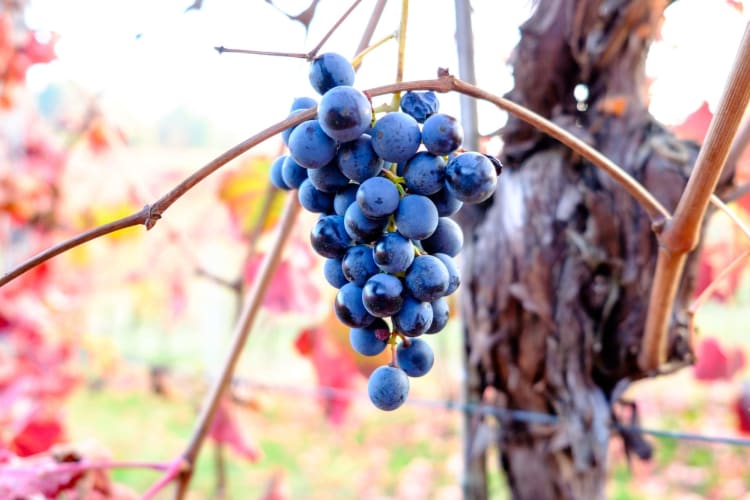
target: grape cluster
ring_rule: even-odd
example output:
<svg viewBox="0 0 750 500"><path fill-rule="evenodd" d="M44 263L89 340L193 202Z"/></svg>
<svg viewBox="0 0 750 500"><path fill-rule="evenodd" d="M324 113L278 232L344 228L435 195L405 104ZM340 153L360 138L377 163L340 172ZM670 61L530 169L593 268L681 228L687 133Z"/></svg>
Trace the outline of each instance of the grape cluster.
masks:
<svg viewBox="0 0 750 500"><path fill-rule="evenodd" d="M435 357L428 343L417 337L442 331L449 319L449 307L446 297L456 291L461 281L454 259L463 245L462 229L450 218L465 203L479 203L489 198L495 190L500 167L498 161L481 153L460 151L464 131L455 118L441 113L435 92L407 92L400 101L400 111L386 112L376 120L369 97L353 87L355 73L346 58L331 52L312 60L309 77L313 88L322 96L319 103L308 97L294 99L291 115L318 105L317 118L303 122L281 134L290 152L271 163L271 182L280 189L296 189L300 204L308 211L321 214L310 234L312 248L325 259L324 278L338 290L333 307L339 320L350 328L351 348L365 356L377 356L390 345L394 358L391 364L377 368L370 376L368 390L371 401L382 410L395 410L407 399L410 377L424 376L431 368Z"/></svg>

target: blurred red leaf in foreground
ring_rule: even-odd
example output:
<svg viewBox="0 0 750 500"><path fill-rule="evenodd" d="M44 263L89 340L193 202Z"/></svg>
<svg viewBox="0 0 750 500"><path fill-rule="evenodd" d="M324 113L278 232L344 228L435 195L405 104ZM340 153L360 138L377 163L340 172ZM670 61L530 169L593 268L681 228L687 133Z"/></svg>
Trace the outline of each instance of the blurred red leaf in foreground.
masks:
<svg viewBox="0 0 750 500"><path fill-rule="evenodd" d="M699 346L697 353L697 361L693 368L694 375L697 380L705 381L728 380L745 365L745 359L743 351L739 349L734 349L727 352L715 338L705 338Z"/></svg>
<svg viewBox="0 0 750 500"><path fill-rule="evenodd" d="M235 452L242 457L252 462L258 461L261 457L261 451L245 439L230 408L230 402L225 399L220 402L209 431L209 438L219 443L227 445Z"/></svg>

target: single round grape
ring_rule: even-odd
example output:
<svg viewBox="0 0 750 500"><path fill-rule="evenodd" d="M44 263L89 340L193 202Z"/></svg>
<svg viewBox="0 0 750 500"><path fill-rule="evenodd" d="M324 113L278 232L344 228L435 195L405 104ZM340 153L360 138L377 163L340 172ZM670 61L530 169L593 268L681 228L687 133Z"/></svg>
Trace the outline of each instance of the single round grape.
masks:
<svg viewBox="0 0 750 500"><path fill-rule="evenodd" d="M458 149L463 140L463 130L461 126L454 117L444 114L434 114L425 120L422 131L422 141L428 151L436 155L447 155Z"/></svg>
<svg viewBox="0 0 750 500"><path fill-rule="evenodd" d="M432 349L426 341L418 338L409 339L408 346L406 342L402 342L396 349L398 365L409 377L420 377L428 373L432 367L434 362L434 354Z"/></svg>
<svg viewBox="0 0 750 500"><path fill-rule="evenodd" d="M285 155L285 158L283 162L281 172L284 183L292 189L298 189L308 176L308 170L302 167L289 155Z"/></svg>
<svg viewBox="0 0 750 500"><path fill-rule="evenodd" d="M288 145L291 155L300 166L311 169L321 168L328 164L336 155L337 147L336 142L325 133L317 120L308 120L298 125L291 133L289 137Z"/></svg>
<svg viewBox="0 0 750 500"><path fill-rule="evenodd" d="M331 258L341 258L350 246L351 242L351 238L347 233L344 224L344 217L337 215L325 215L320 217L313 227L310 238L312 247L320 256Z"/></svg>
<svg viewBox="0 0 750 500"><path fill-rule="evenodd" d="M463 232L459 225L454 221L446 217L440 217L438 223L437 228L433 234L422 241L422 248L429 253L442 253L454 257L459 253L463 245Z"/></svg>
<svg viewBox="0 0 750 500"><path fill-rule="evenodd" d="M292 189L284 182L282 174L282 170L283 164L286 158L286 155L282 155L277 158L273 161L271 165L269 174L271 183L277 188L283 190L288 190Z"/></svg>
<svg viewBox="0 0 750 500"><path fill-rule="evenodd" d="M363 303L368 312L374 316L382 318L391 316L395 314L400 310L403 303L403 286L399 278L390 274L380 273L372 276L367 280L363 288Z"/></svg>
<svg viewBox="0 0 750 500"><path fill-rule="evenodd" d="M334 303L334 311L338 319L347 326L355 328L368 327L376 318L369 314L365 308L362 301L362 288L350 282L340 288L336 296Z"/></svg>
<svg viewBox="0 0 750 500"><path fill-rule="evenodd" d="M377 367L370 376L368 382L368 394L372 403L379 409L386 411L391 411L400 407L406 400L409 390L409 379L405 372L399 368L388 365Z"/></svg>
<svg viewBox="0 0 750 500"><path fill-rule="evenodd" d="M359 187L356 197L357 203L366 217L374 219L381 219L390 215L398 208L400 200L400 194L394 183L385 177L373 177L364 181Z"/></svg>
<svg viewBox="0 0 750 500"><path fill-rule="evenodd" d="M418 152L408 160L405 166L403 174L407 189L411 194L430 195L434 194L442 190L444 185L446 163L443 158L428 152Z"/></svg>
<svg viewBox="0 0 750 500"><path fill-rule="evenodd" d="M347 209L344 216L345 229L354 241L358 243L371 243L381 236L387 225L387 219L375 220L368 218L362 211L357 203L352 203Z"/></svg>
<svg viewBox="0 0 750 500"><path fill-rule="evenodd" d="M320 191L334 194L340 189L348 185L349 179L343 175L334 160L323 167L318 169L312 169L308 171L308 176L313 186Z"/></svg>
<svg viewBox="0 0 750 500"><path fill-rule="evenodd" d="M340 85L353 85L355 77L355 72L350 62L344 57L336 53L325 53L316 57L311 63L309 73L309 79L312 86L320 95L324 94L329 90Z"/></svg>
<svg viewBox="0 0 750 500"><path fill-rule="evenodd" d="M304 96L294 98L289 112L293 112L297 110L303 110L313 108L317 106L317 100L311 97Z"/></svg>
<svg viewBox="0 0 750 500"><path fill-rule="evenodd" d="M458 200L455 196L449 189L444 188L434 194L428 196L435 205L440 217L448 217L457 213L463 205L462 201Z"/></svg>
<svg viewBox="0 0 750 500"><path fill-rule="evenodd" d="M395 214L395 221L398 232L407 238L418 240L422 240L428 237L437 229L438 219L437 209L430 199L421 195L408 195L401 199Z"/></svg>
<svg viewBox="0 0 750 500"><path fill-rule="evenodd" d="M400 106L402 111L408 114L414 118L420 123L424 123L427 118L439 111L439 102L437 96L434 91L426 91L422 92L412 91L408 91L401 99Z"/></svg>
<svg viewBox="0 0 750 500"><path fill-rule="evenodd" d="M356 139L369 129L372 117L372 109L368 99L361 91L349 86L343 85L332 88L323 95L318 110L318 119L322 128L328 136L339 142L348 142Z"/></svg>
<svg viewBox="0 0 750 500"><path fill-rule="evenodd" d="M421 133L417 121L408 114L400 112L391 112L378 119L372 130L372 145L374 150L383 160L396 163L406 161L417 152L421 141Z"/></svg>
<svg viewBox="0 0 750 500"><path fill-rule="evenodd" d="M387 347L387 341L381 339L385 337L384 333L389 334L390 330L388 324L378 317L372 324L365 328L351 328L349 336L350 344L356 353L366 356L375 356L381 353Z"/></svg>
<svg viewBox="0 0 750 500"><path fill-rule="evenodd" d="M373 255L376 265L382 270L388 273L395 274L405 272L413 262L415 255L415 250L411 241L400 234L395 232L385 234L376 241L373 247Z"/></svg>
<svg viewBox="0 0 750 500"><path fill-rule="evenodd" d="M363 135L353 141L342 144L339 149L337 155L338 164L343 174L353 181L361 183L370 178L378 175L383 165L383 161L375 152L372 147L372 141L370 137Z"/></svg>
<svg viewBox="0 0 750 500"><path fill-rule="evenodd" d="M446 185L458 199L466 203L479 203L491 197L495 190L497 182L497 176L494 165L485 155L474 152L468 152L457 155L449 161L446 170Z"/></svg>
<svg viewBox="0 0 750 500"><path fill-rule="evenodd" d="M343 272L341 259L335 258L329 258L325 260L323 270L326 281L335 288L340 288L349 282Z"/></svg>
<svg viewBox="0 0 750 500"><path fill-rule="evenodd" d="M331 193L326 193L316 189L309 178L301 184L297 193L300 205L308 211L314 213L322 213L329 214L333 212L333 203L334 195Z"/></svg>
<svg viewBox="0 0 750 500"><path fill-rule="evenodd" d="M441 260L431 255L418 255L415 259L405 276L404 280L406 288L413 297L424 302L431 302L443 296L448 289L450 277L446 267Z"/></svg>
<svg viewBox="0 0 750 500"><path fill-rule="evenodd" d="M433 334L438 333L444 329L449 319L450 311L448 302L444 297L442 297L430 303L433 311L433 319L429 327L425 332L427 334Z"/></svg>
<svg viewBox="0 0 750 500"><path fill-rule="evenodd" d="M350 184L337 191L337 192L334 198L334 210L337 215L345 215L346 210L350 205L356 201L356 195L359 185L355 184Z"/></svg>
<svg viewBox="0 0 750 500"><path fill-rule="evenodd" d="M435 253L433 256L441 261L445 265L449 275L449 285L444 295L447 296L455 292L460 285L460 274L453 258L445 254L439 253Z"/></svg>
<svg viewBox="0 0 750 500"><path fill-rule="evenodd" d="M342 270L347 280L354 283L358 286L363 287L370 277L379 272L379 269L374 262L372 249L366 245L357 245L349 248L344 255L342 262Z"/></svg>
<svg viewBox="0 0 750 500"><path fill-rule="evenodd" d="M287 147L288 145L290 136L292 132L299 124L283 130L281 134L282 140ZM302 112L306 109L296 109L291 111L287 118L289 118Z"/></svg>
<svg viewBox="0 0 750 500"><path fill-rule="evenodd" d="M392 317L394 329L410 337L416 337L423 334L429 327L433 319L433 312L429 302L422 302L417 300L410 296L406 295L400 311Z"/></svg>

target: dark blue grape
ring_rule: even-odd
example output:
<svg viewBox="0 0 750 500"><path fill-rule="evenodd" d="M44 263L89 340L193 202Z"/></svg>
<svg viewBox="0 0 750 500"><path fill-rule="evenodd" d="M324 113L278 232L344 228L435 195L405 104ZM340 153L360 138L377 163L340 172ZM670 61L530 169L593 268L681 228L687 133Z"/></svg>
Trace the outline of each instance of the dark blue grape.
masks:
<svg viewBox="0 0 750 500"><path fill-rule="evenodd" d="M291 133L289 137L288 145L291 155L297 162L300 166L311 169L321 168L328 164L335 156L337 148L336 142L327 135L322 129L317 120L308 120L298 125Z"/></svg>
<svg viewBox="0 0 750 500"><path fill-rule="evenodd" d="M374 219L381 219L389 216L398 208L400 199L400 194L394 183L385 177L373 177L364 181L359 188L356 195L357 203L364 214L368 217Z"/></svg>
<svg viewBox="0 0 750 500"><path fill-rule="evenodd" d="M436 207L429 198L421 195L408 195L401 199L397 210L395 214L395 221L398 232L407 238L418 240L422 240L430 236L436 229L438 222L438 216Z"/></svg>
<svg viewBox="0 0 750 500"><path fill-rule="evenodd" d="M365 328L351 328L349 336L350 343L355 352L365 356L375 356L381 353L387 347L387 341L382 339L391 332L387 323L378 317L372 324Z"/></svg>
<svg viewBox="0 0 750 500"><path fill-rule="evenodd" d="M350 205L356 201L356 195L359 185L355 184L349 184L337 192L334 198L334 210L337 215L345 215L346 210Z"/></svg>
<svg viewBox="0 0 750 500"><path fill-rule="evenodd" d="M319 190L314 187L310 179L308 177L300 186L297 194L301 206L310 212L317 213L322 213L329 214L333 212L333 203L334 195L331 193L326 193Z"/></svg>
<svg viewBox="0 0 750 500"><path fill-rule="evenodd" d="M270 167L270 181L276 188L284 190L290 190L291 188L287 185L283 179L282 170L283 164L286 158L286 155L282 155L275 159L272 163Z"/></svg>
<svg viewBox="0 0 750 500"><path fill-rule="evenodd" d="M463 202L457 199L449 189L442 189L436 193L429 196L437 208L438 214L441 217L447 217L456 214L462 206Z"/></svg>
<svg viewBox="0 0 750 500"><path fill-rule="evenodd" d="M368 279L363 288L363 303L368 312L374 316L381 317L388 317L398 313L402 306L403 302L403 286L399 278L390 274L380 273L374 275Z"/></svg>
<svg viewBox="0 0 750 500"><path fill-rule="evenodd" d="M448 289L450 277L446 267L441 260L431 255L418 255L405 275L405 281L406 288L413 297L424 302L431 302L443 296Z"/></svg>
<svg viewBox="0 0 750 500"><path fill-rule="evenodd" d="M355 77L355 72L350 62L344 57L336 53L325 53L318 56L311 62L309 74L309 79L312 86L320 95L324 94L330 89L340 85L353 85Z"/></svg>
<svg viewBox="0 0 750 500"><path fill-rule="evenodd" d="M391 411L400 407L405 401L408 395L409 389L409 378L403 370L389 365L385 365L377 368L370 376L368 382L368 394L372 403L380 410Z"/></svg>
<svg viewBox="0 0 750 500"><path fill-rule="evenodd" d="M427 334L433 334L438 333L444 329L449 319L450 311L448 301L443 297L431 302L433 312L433 319L429 328L424 332Z"/></svg>
<svg viewBox="0 0 750 500"><path fill-rule="evenodd" d="M308 177L313 185L320 191L334 194L339 190L349 184L349 179L342 174L334 160L323 167L318 169L312 169L308 171Z"/></svg>
<svg viewBox="0 0 750 500"><path fill-rule="evenodd" d="M432 91L419 92L413 91L408 91L401 99L400 106L402 111L408 114L414 118L420 123L424 123L427 118L439 111L439 102L436 94Z"/></svg>
<svg viewBox="0 0 750 500"><path fill-rule="evenodd" d="M304 96L294 98L289 112L293 112L297 110L303 110L313 108L317 106L317 100L311 97Z"/></svg>
<svg viewBox="0 0 750 500"><path fill-rule="evenodd" d="M368 136L362 136L355 140L342 144L337 154L337 160L340 168L343 174L353 181L361 183L367 179L378 175L383 165L383 161L374 151L371 144L371 138Z"/></svg>
<svg viewBox="0 0 750 500"><path fill-rule="evenodd" d="M375 320L375 317L369 314L365 308L362 301L362 288L352 283L348 283L339 289L334 302L334 310L337 317L342 323L350 327L356 328L367 327Z"/></svg>
<svg viewBox="0 0 750 500"><path fill-rule="evenodd" d="M352 87L343 85L333 88L324 94L318 107L318 119L322 128L328 136L339 142L348 142L356 139L369 129L372 117L372 109L369 101L363 93Z"/></svg>
<svg viewBox="0 0 750 500"><path fill-rule="evenodd" d="M402 342L396 349L398 365L409 377L420 377L429 372L433 365L434 361L434 354L432 349L428 343L421 339L416 338L408 340L410 342Z"/></svg>
<svg viewBox="0 0 750 500"><path fill-rule="evenodd" d="M308 170L302 167L290 156L286 155L283 163L281 172L284 183L292 189L298 189L308 176Z"/></svg>
<svg viewBox="0 0 750 500"><path fill-rule="evenodd" d="M449 285L444 295L447 296L455 292L460 285L460 274L453 258L445 254L439 253L432 255L441 261L445 265L449 275Z"/></svg>
<svg viewBox="0 0 750 500"><path fill-rule="evenodd" d="M438 222L435 232L429 237L421 241L422 248L429 253L442 253L454 257L459 253L463 245L463 232L456 222L446 217L441 217Z"/></svg>
<svg viewBox="0 0 750 500"><path fill-rule="evenodd" d="M428 195L434 194L442 190L444 185L446 163L443 158L427 152L418 152L408 160L403 171L403 175L408 191L413 194Z"/></svg>
<svg viewBox="0 0 750 500"><path fill-rule="evenodd" d="M357 203L352 203L347 209L344 216L345 228L347 232L356 243L371 243L381 236L387 225L387 219L379 220L374 220L366 217Z"/></svg>
<svg viewBox="0 0 750 500"><path fill-rule="evenodd" d="M332 286L336 288L340 288L349 282L345 276L342 269L342 263L341 259L335 258L329 258L325 260L323 270L326 281Z"/></svg>
<svg viewBox="0 0 750 500"><path fill-rule="evenodd" d="M421 302L407 295L404 300L401 310L397 314L392 317L394 329L410 337L416 337L423 334L429 327L433 319L433 313L430 303L426 302Z"/></svg>
<svg viewBox="0 0 750 500"><path fill-rule="evenodd" d="M463 140L463 130L461 126L455 118L451 116L443 114L434 114L427 119L424 123L422 131L422 141L428 151L437 155L447 155L458 149Z"/></svg>
<svg viewBox="0 0 750 500"><path fill-rule="evenodd" d="M366 245L356 245L348 249L342 260L342 270L348 281L352 282L358 286L363 287L370 277L379 272L379 269L374 262L372 248Z"/></svg>
<svg viewBox="0 0 750 500"><path fill-rule="evenodd" d="M312 247L320 256L331 258L338 258L342 257L349 247L351 243L351 238L347 233L344 224L344 217L337 215L325 215L320 217L312 229L310 238Z"/></svg>
<svg viewBox="0 0 750 500"><path fill-rule="evenodd" d="M474 152L468 152L458 155L449 161L446 170L446 184L456 198L466 203L479 203L489 198L494 193L497 182L497 176L494 165L485 155Z"/></svg>
<svg viewBox="0 0 750 500"><path fill-rule="evenodd" d="M421 141L421 135L417 121L409 115L401 112L391 112L380 118L375 124L372 131L372 145L374 150L383 160L396 163L406 161L417 152Z"/></svg>
<svg viewBox="0 0 750 500"><path fill-rule="evenodd" d="M395 274L405 272L413 262L415 254L414 246L410 240L398 233L393 232L384 234L381 238L376 241L373 247L373 255L375 263L382 270L388 273Z"/></svg>

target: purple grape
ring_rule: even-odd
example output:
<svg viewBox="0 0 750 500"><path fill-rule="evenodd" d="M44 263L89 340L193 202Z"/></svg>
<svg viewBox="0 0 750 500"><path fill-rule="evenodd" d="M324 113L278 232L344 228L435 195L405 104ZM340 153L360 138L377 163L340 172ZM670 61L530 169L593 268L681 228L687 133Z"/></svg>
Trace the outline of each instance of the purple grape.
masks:
<svg viewBox="0 0 750 500"><path fill-rule="evenodd" d="M430 303L433 311L433 319L429 327L425 332L427 334L433 334L438 333L444 329L449 319L450 311L448 302L444 297L442 297Z"/></svg>
<svg viewBox="0 0 750 500"><path fill-rule="evenodd" d="M323 130L317 120L308 120L298 125L291 133L289 137L288 145L291 155L300 166L311 169L321 168L328 164L336 155L337 147L336 142L327 135Z"/></svg>
<svg viewBox="0 0 750 500"><path fill-rule="evenodd" d="M318 169L312 169L308 171L308 177L313 185L320 191L333 194L349 184L349 179L342 174L334 160L323 167Z"/></svg>
<svg viewBox="0 0 750 500"><path fill-rule="evenodd" d="M466 203L479 203L491 197L495 190L497 182L497 177L495 166L485 155L474 152L467 152L456 156L449 161L446 170L446 184L456 198Z"/></svg>
<svg viewBox="0 0 750 500"><path fill-rule="evenodd" d="M349 336L350 344L356 353L366 356L375 356L381 353L387 347L387 341L380 339L385 336L383 333L391 333L387 323L378 317L372 324L364 328L351 328Z"/></svg>
<svg viewBox="0 0 750 500"><path fill-rule="evenodd" d="M402 111L408 114L414 118L420 123L424 123L427 118L439 111L439 101L434 91L427 91L423 92L409 91L401 99L400 106Z"/></svg>
<svg viewBox="0 0 750 500"><path fill-rule="evenodd" d="M355 140L342 144L337 154L337 160L340 168L343 174L353 181L361 183L370 178L378 175L383 165L383 161L375 152L372 147L370 136L362 136Z"/></svg>
<svg viewBox="0 0 750 500"><path fill-rule="evenodd" d="M311 63L309 73L309 79L312 86L320 95L324 94L329 90L340 85L353 85L355 77L355 72L350 62L344 57L336 53L325 53L316 57Z"/></svg>
<svg viewBox="0 0 750 500"><path fill-rule="evenodd" d="M457 199L449 189L444 188L432 195L428 196L435 205L440 217L448 217L457 213L463 205L463 202Z"/></svg>
<svg viewBox="0 0 750 500"><path fill-rule="evenodd" d="M373 177L364 181L358 189L356 197L357 203L366 217L373 219L381 219L389 216L398 208L400 200L400 194L394 183L388 179L383 177Z"/></svg>
<svg viewBox="0 0 750 500"><path fill-rule="evenodd" d="M294 98L290 109L290 113L299 110L304 110L316 107L317 103L316 99L310 97L304 96Z"/></svg>
<svg viewBox="0 0 750 500"><path fill-rule="evenodd" d="M411 194L430 195L434 194L442 190L444 185L445 173L446 164L442 157L426 152L418 152L407 161L403 172L403 176L408 190Z"/></svg>
<svg viewBox="0 0 750 500"><path fill-rule="evenodd" d="M372 403L378 408L385 411L391 411L400 407L405 401L408 395L409 389L409 378L403 370L389 365L385 365L377 368L370 376L368 382L368 394Z"/></svg>
<svg viewBox="0 0 750 500"><path fill-rule="evenodd" d="M410 296L406 295L401 309L397 314L392 317L394 329L410 337L416 337L423 334L429 327L433 319L433 312L430 303L419 301Z"/></svg>
<svg viewBox="0 0 750 500"><path fill-rule="evenodd" d="M281 173L284 183L292 189L298 189L308 176L308 170L302 167L289 155L286 155L281 168Z"/></svg>
<svg viewBox="0 0 750 500"><path fill-rule="evenodd" d="M324 257L333 258L338 258L342 257L349 247L351 243L351 239L347 233L344 224L344 217L337 215L325 215L320 217L314 226L311 232L311 245L315 252Z"/></svg>
<svg viewBox="0 0 750 500"><path fill-rule="evenodd" d="M352 87L343 85L332 88L323 95L318 110L318 119L322 128L327 135L338 142L348 142L357 139L369 128L372 117L372 109L369 101L363 93Z"/></svg>
<svg viewBox="0 0 750 500"><path fill-rule="evenodd" d="M375 317L369 314L365 308L362 301L362 288L350 282L340 288L336 296L334 303L334 311L338 319L344 324L350 327L356 328L367 327L375 320Z"/></svg>
<svg viewBox="0 0 750 500"><path fill-rule="evenodd" d="M362 211L357 203L352 203L347 209L344 216L345 230L356 243L371 243L381 236L387 225L387 219L375 220L368 218Z"/></svg>
<svg viewBox="0 0 750 500"><path fill-rule="evenodd" d="M373 255L376 265L382 270L388 273L395 274L405 272L411 265L414 259L415 253L414 247L411 241L397 232L385 233L379 240L378 238L373 247Z"/></svg>
<svg viewBox="0 0 750 500"><path fill-rule="evenodd" d="M269 174L271 183L277 188L283 190L290 190L291 188L287 185L283 179L282 170L283 164L286 158L286 155L282 155L275 159L270 166L270 170Z"/></svg>
<svg viewBox="0 0 750 500"><path fill-rule="evenodd" d="M356 201L356 195L359 185L355 184L350 184L337 191L337 192L334 198L334 209L336 214L341 215L345 215L346 210L350 205Z"/></svg>
<svg viewBox="0 0 750 500"><path fill-rule="evenodd" d="M422 240L430 236L436 229L438 221L437 209L430 199L421 195L408 195L401 199L397 210L395 214L395 222L398 230L404 237L416 240Z"/></svg>
<svg viewBox="0 0 750 500"><path fill-rule="evenodd" d="M461 126L454 117L444 114L434 114L428 118L424 123L422 131L422 141L429 152L438 155L447 155L458 149L463 140L463 130Z"/></svg>
<svg viewBox="0 0 750 500"><path fill-rule="evenodd" d="M441 260L431 255L420 255L415 258L413 263L407 272L404 280L406 288L413 297L424 302L431 302L443 296L448 289L450 277L446 267Z"/></svg>
<svg viewBox="0 0 750 500"><path fill-rule="evenodd" d="M435 253L432 257L438 258L445 266L449 275L449 285L444 295L447 296L455 292L460 285L460 274L453 258L445 254L439 253Z"/></svg>
<svg viewBox="0 0 750 500"><path fill-rule="evenodd" d="M463 232L456 222L446 217L439 218L437 227L435 231L432 235L422 241L422 248L430 254L441 253L454 257L459 253L463 245Z"/></svg>
<svg viewBox="0 0 750 500"><path fill-rule="evenodd" d="M329 214L333 212L333 203L334 195L331 193L326 193L319 190L314 187L310 179L308 177L300 186L298 192L298 198L301 205L304 208L308 211L314 213L322 213Z"/></svg>
<svg viewBox="0 0 750 500"><path fill-rule="evenodd" d="M379 269L374 262L372 249L368 246L364 245L357 245L349 248L342 259L342 270L344 275L348 281L352 282L358 286L363 287L370 277L379 272Z"/></svg>
<svg viewBox="0 0 750 500"><path fill-rule="evenodd" d="M417 121L409 115L401 112L391 112L380 118L375 124L372 131L372 146L376 153L385 161L397 163L406 161L417 152L421 141L421 134Z"/></svg>
<svg viewBox="0 0 750 500"><path fill-rule="evenodd" d="M400 279L390 274L381 273L374 275L368 279L363 288L363 303L368 312L374 316L383 318L391 316L395 314L400 310L403 303L403 286Z"/></svg>
<svg viewBox="0 0 750 500"><path fill-rule="evenodd" d="M429 372L434 363L434 354L432 349L428 343L421 339L415 338L409 340L408 345L404 341L396 348L398 365L409 377L420 377Z"/></svg>
<svg viewBox="0 0 750 500"><path fill-rule="evenodd" d="M341 259L335 258L329 258L325 260L323 269L325 278L328 283L335 288L340 288L349 282L342 271L342 263Z"/></svg>

